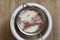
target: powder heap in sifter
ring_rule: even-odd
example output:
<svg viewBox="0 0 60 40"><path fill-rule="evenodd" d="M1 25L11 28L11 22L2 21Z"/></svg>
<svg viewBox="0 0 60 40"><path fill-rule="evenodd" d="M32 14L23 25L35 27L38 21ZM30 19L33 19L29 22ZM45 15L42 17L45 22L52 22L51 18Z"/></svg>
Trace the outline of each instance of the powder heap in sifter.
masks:
<svg viewBox="0 0 60 40"><path fill-rule="evenodd" d="M41 16L37 14L39 13L33 10L24 10L19 14L18 21L20 27L23 31L31 33L37 31L42 23L43 23L40 17Z"/></svg>

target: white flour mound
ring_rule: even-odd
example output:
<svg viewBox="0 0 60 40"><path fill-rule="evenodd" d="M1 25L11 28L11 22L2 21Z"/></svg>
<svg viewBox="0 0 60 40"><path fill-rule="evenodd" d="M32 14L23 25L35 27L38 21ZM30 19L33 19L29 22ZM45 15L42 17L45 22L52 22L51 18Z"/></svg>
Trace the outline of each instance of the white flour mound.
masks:
<svg viewBox="0 0 60 40"><path fill-rule="evenodd" d="M21 12L19 16L23 22L29 22L30 23L33 17L37 15L38 13L32 10L25 10ZM39 25L35 25L33 26L29 26L28 28L24 29L25 32L36 32L34 31L38 30ZM24 28L24 25L23 27L24 23L21 23L20 26L22 29Z"/></svg>

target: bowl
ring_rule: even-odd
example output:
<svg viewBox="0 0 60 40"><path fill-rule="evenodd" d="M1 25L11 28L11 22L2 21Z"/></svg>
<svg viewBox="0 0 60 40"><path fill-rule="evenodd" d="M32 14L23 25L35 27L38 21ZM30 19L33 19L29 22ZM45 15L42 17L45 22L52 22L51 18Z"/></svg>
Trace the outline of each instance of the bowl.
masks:
<svg viewBox="0 0 60 40"><path fill-rule="evenodd" d="M15 28L15 24L14 24L16 16L19 11L21 11L21 9L22 9L28 5L29 6L34 6L39 8L44 11L48 19L48 27L46 31L42 37L40 38L38 38L38 40L42 40L43 39L44 40L48 37L52 29L52 18L49 12L46 8L39 4L35 3L26 3L24 4L19 6L14 12L11 17L10 24L11 31L15 38L19 40L26 40L20 36L22 34L19 35L16 30ZM25 34L26 35L35 35L39 33L31 34L26 33L19 28L21 32ZM41 38L42 38L42 39L41 39Z"/></svg>

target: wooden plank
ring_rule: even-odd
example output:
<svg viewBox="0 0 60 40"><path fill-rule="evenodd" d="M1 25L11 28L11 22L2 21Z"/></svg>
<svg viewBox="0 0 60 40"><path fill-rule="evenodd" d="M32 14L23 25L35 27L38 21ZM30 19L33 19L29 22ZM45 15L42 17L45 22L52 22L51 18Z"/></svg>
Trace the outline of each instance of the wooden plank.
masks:
<svg viewBox="0 0 60 40"><path fill-rule="evenodd" d="M60 31L59 33L60 27L60 17L59 19L60 15L60 0L0 0L0 40L16 40L12 34L10 30L10 24L9 26L10 22L10 18L14 11L17 7L24 3L32 2L40 4L47 8L51 14L53 19L53 28L51 33L47 39L45 40L60 40Z"/></svg>

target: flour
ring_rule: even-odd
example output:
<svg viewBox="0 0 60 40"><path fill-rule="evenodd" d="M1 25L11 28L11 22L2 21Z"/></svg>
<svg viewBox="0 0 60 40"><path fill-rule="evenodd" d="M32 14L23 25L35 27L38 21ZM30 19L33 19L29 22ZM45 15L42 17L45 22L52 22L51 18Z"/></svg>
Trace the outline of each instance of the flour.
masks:
<svg viewBox="0 0 60 40"><path fill-rule="evenodd" d="M19 17L21 22L20 23L20 28L24 30L26 32L34 32L38 30L39 26L40 22L41 24L41 20L40 16L37 16L38 12L31 10L24 10L20 13ZM33 18L33 19L32 20L32 18ZM27 24L27 22L28 22L28 23Z"/></svg>

